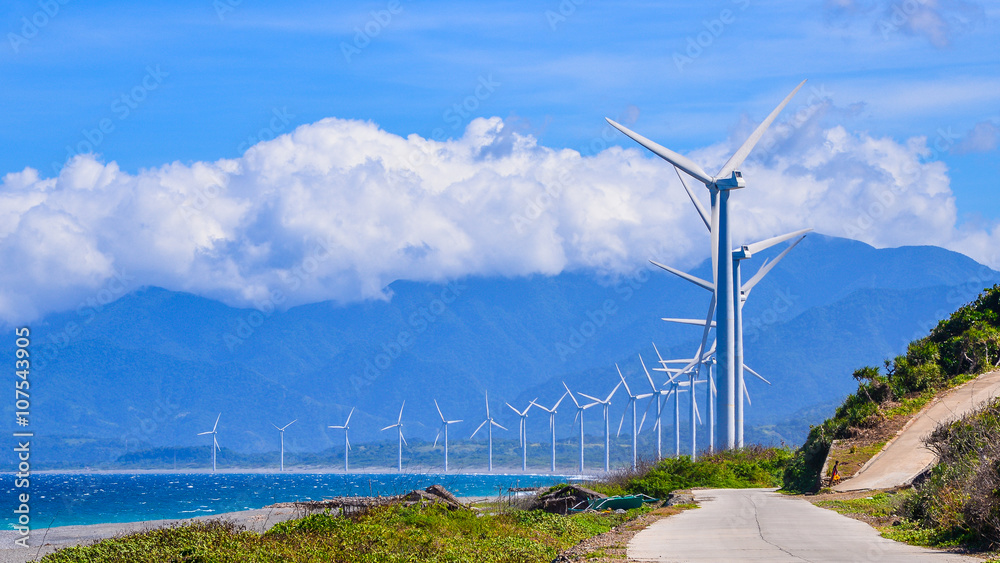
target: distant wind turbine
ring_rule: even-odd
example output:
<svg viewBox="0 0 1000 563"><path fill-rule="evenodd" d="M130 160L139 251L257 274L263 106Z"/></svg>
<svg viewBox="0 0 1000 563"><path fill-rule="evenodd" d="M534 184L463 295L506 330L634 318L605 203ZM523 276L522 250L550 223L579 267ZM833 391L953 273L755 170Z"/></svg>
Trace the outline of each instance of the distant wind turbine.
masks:
<svg viewBox="0 0 1000 563"><path fill-rule="evenodd" d="M520 419L519 430L519 434L520 444L522 448L522 471L526 471L526 448L527 444L526 431L526 422L527 414L531 407L537 399L537 397L527 404L529 405L523 411L519 411L509 403L505 403L510 409L517 413Z"/></svg>
<svg viewBox="0 0 1000 563"><path fill-rule="evenodd" d="M220 412L216 420L212 430L196 434L199 435L207 435L211 434L213 437L212 457L213 467L213 474L216 470L216 452L221 450L218 443L217 438L217 427L221 416Z"/></svg>
<svg viewBox="0 0 1000 563"><path fill-rule="evenodd" d="M594 401L594 404L600 404L603 408L605 447L605 473L609 472L610 468L610 444L609 421L609 409L611 399L623 383L620 381L604 400L581 393L580 395Z"/></svg>
<svg viewBox="0 0 1000 563"><path fill-rule="evenodd" d="M645 398L652 397L654 393L636 395L632 393L618 365L616 363L616 368L627 393L628 393L629 399L622 417L616 436L620 436L621 429L626 415L630 407L632 412L632 465L633 469L637 469L637 415L636 411L637 407L637 401Z"/></svg>
<svg viewBox="0 0 1000 563"><path fill-rule="evenodd" d="M491 417L490 413L488 397L488 391L486 394L486 418L483 423L480 424L470 437L470 439L474 437L483 426L487 426L488 438L488 471L493 472L492 453L492 427L495 426L504 430L508 430L498 423Z"/></svg>
<svg viewBox="0 0 1000 563"><path fill-rule="evenodd" d="M279 432L280 436L281 443L280 464L280 471L284 472L284 466L283 462L284 454L284 443L283 438L285 429L292 424L298 420L296 419L282 427L272 424Z"/></svg>
<svg viewBox="0 0 1000 563"><path fill-rule="evenodd" d="M328 428L335 429L340 429L344 430L345 443L344 456L344 462L345 472L349 471L348 455L350 448L348 433L349 431L349 422L355 409L352 408L344 424L337 426L328 426Z"/></svg>
<svg viewBox="0 0 1000 563"><path fill-rule="evenodd" d="M434 403L442 422L441 428L439 430L434 442L434 447L436 447L438 439L440 438L442 433L444 438L444 470L446 474L449 468L448 461L448 428L450 424L462 422L462 420L446 420L441 411L441 410L435 398Z"/></svg>
<svg viewBox="0 0 1000 563"><path fill-rule="evenodd" d="M598 403L592 403L585 405L581 405L568 387L565 382L562 382L567 394L575 404L577 411L574 421L578 418L579 420L579 433L580 455L580 473L584 473L584 424L583 415L585 410L597 404Z"/></svg>
<svg viewBox="0 0 1000 563"><path fill-rule="evenodd" d="M551 438L551 471L555 473L556 445L556 434L555 417L559 405L566 396L565 392L551 408L547 408L533 401L532 404L541 409L549 413Z"/></svg>
<svg viewBox="0 0 1000 563"><path fill-rule="evenodd" d="M401 420L403 409L405 406L405 399L401 406L396 424L390 425L381 429L380 431L384 431L393 428L397 428L398 434L398 471L402 472L402 447L404 443L406 443L402 433L402 424Z"/></svg>

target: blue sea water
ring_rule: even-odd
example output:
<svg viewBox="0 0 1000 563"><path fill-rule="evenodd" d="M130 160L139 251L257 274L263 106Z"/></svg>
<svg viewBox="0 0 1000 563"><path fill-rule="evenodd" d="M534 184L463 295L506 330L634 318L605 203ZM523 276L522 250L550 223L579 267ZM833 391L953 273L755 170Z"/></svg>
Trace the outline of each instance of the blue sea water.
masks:
<svg viewBox="0 0 1000 563"><path fill-rule="evenodd" d="M186 518L259 508L275 503L305 500L319 500L336 496L394 495L438 483L458 496L495 496L511 487L547 486L576 479L558 475L440 474L329 474L287 473L279 474L239 473L45 474L32 474L30 488L15 489L13 479L8 480L7 530L14 528L18 495L27 492L30 496L31 525L33 529L56 526L130 522L149 520Z"/></svg>

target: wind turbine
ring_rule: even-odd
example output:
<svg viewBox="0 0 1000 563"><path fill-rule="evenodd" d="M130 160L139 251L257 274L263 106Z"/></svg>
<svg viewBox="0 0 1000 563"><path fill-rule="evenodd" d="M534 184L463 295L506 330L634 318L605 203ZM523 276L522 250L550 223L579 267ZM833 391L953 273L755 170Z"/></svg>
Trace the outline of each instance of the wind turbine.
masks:
<svg viewBox="0 0 1000 563"><path fill-rule="evenodd" d="M398 434L398 471L401 472L402 468L401 458L402 460L402 447L404 443L406 443L402 433L402 424L401 420L403 409L405 406L405 399L401 405L401 407L396 424L390 425L381 429L380 431L384 431L393 428L397 428Z"/></svg>
<svg viewBox="0 0 1000 563"><path fill-rule="evenodd" d="M213 474L216 470L216 452L221 450L218 444L217 439L217 426L221 417L221 413L219 413L216 420L212 430L196 434L199 435L207 435L211 434L213 437L212 457L213 465Z"/></svg>
<svg viewBox="0 0 1000 563"><path fill-rule="evenodd" d="M710 175L692 160L644 137L610 119L606 119L611 125L655 154L704 184L709 190L712 201L712 211L710 223L714 245L715 282L712 289L717 297L716 315L718 348L717 357L719 368L719 401L720 431L724 429L726 449L732 449L736 444L736 347L735 342L736 302L734 298L735 284L733 260L728 259L732 246L732 234L729 222L729 200L731 191L746 186L740 167L763 135L784 108L806 81L802 81L768 116L714 176Z"/></svg>
<svg viewBox="0 0 1000 563"><path fill-rule="evenodd" d="M520 419L519 437L522 450L522 471L526 471L526 447L527 443L526 432L526 422L527 414L537 397L527 404L529 405L523 411L519 411L509 403L505 403L510 409L517 413Z"/></svg>
<svg viewBox="0 0 1000 563"><path fill-rule="evenodd" d="M284 452L283 437L285 429L292 424L298 420L296 419L282 427L278 427L272 423L272 425L279 431L281 442L280 465L280 472L284 470L283 462Z"/></svg>
<svg viewBox="0 0 1000 563"><path fill-rule="evenodd" d="M662 459L662 407L661 398L666 395L669 395L669 391L658 388L654 383L648 369L645 365L640 353L639 357L652 392L650 395L652 396L651 402L644 413L642 421L639 427L639 431L641 432L649 408L655 401L656 407L656 419L654 425L656 429L657 433L656 443L657 447L657 459Z"/></svg>
<svg viewBox="0 0 1000 563"><path fill-rule="evenodd" d="M486 418L483 423L480 424L470 437L470 439L474 437L483 426L487 426L488 436L488 471L492 472L493 468L492 459L492 427L495 426L504 430L508 430L498 423L491 417L490 412L487 391L486 396Z"/></svg>
<svg viewBox="0 0 1000 563"><path fill-rule="evenodd" d="M610 468L610 444L609 421L609 409L611 399L623 383L620 381L604 400L581 393L579 394L595 402L589 406L594 406L598 404L602 405L603 411L605 438L605 473L609 472Z"/></svg>
<svg viewBox="0 0 1000 563"><path fill-rule="evenodd" d="M580 456L580 473L584 473L584 424L583 415L585 410L597 404L598 403L592 403L585 405L581 405L577 400L564 381L562 382L567 393L566 393L574 403L577 409L577 413L574 420L579 419Z"/></svg>
<svg viewBox="0 0 1000 563"><path fill-rule="evenodd" d="M651 397L655 394L651 393L636 395L632 393L616 362L616 367L622 383L625 387L626 393L628 393L629 399L622 416L616 437L620 435L621 429L625 418L630 406L632 411L632 465L633 469L637 469L637 427L636 423L637 415L636 411L637 407L637 401L646 398Z"/></svg>
<svg viewBox="0 0 1000 563"><path fill-rule="evenodd" d="M559 405L566 396L565 392L555 404L552 408L547 408L533 401L532 404L537 407L549 413L550 419L551 445L551 471L555 473L555 459L556 455L555 451L556 445L556 434L555 417Z"/></svg>
<svg viewBox="0 0 1000 563"><path fill-rule="evenodd" d="M446 474L448 471L448 428L450 424L462 422L462 420L446 420L441 411L436 399L434 399L435 406L442 422L442 424L436 436L433 447L436 447L439 437L440 439L442 432L444 436L444 470Z"/></svg>
<svg viewBox="0 0 1000 563"><path fill-rule="evenodd" d="M354 410L353 406L344 424L339 426L328 426L328 428L335 429L342 429L345 433L345 439L344 462L345 472L349 472L348 453L350 449L350 445L348 436L350 419L355 409Z"/></svg>

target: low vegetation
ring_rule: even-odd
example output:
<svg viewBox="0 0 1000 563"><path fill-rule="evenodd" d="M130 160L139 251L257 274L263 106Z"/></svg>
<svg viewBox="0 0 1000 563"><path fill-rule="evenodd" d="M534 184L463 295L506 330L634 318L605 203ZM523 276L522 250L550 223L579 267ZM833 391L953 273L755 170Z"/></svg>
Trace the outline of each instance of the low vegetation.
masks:
<svg viewBox="0 0 1000 563"><path fill-rule="evenodd" d="M812 428L805 444L796 453L784 474L784 487L790 491L809 492L819 488L821 469L833 440L854 440L854 446L868 447L875 453L903 422L917 412L940 392L965 382L1000 365L1000 284L984 291L977 300L961 308L940 323L926 337L910 342L906 354L884 362L884 370L870 366L860 368L852 375L858 382L858 390L848 397L831 418Z"/></svg>
<svg viewBox="0 0 1000 563"><path fill-rule="evenodd" d="M263 535L247 531L231 523L216 521L155 530L102 541L92 546L67 548L45 557L44 563L81 562L105 563L166 562L261 562L284 561L315 562L402 562L425 561L470 562L527 562L550 561L561 551L588 537L604 532L634 516L637 511L624 514L583 513L567 517L536 511L508 510L492 514L470 510L449 510L442 505L383 506L360 516L348 518L317 514L279 524Z"/></svg>
<svg viewBox="0 0 1000 563"><path fill-rule="evenodd" d="M689 456L663 459L654 464L646 463L636 471L623 470L613 474L603 481L592 485L594 489L609 494L643 494L663 499L673 491L695 487L726 488L781 487L783 473L793 454L787 449L752 446L739 450L730 450L702 456L693 462Z"/></svg>

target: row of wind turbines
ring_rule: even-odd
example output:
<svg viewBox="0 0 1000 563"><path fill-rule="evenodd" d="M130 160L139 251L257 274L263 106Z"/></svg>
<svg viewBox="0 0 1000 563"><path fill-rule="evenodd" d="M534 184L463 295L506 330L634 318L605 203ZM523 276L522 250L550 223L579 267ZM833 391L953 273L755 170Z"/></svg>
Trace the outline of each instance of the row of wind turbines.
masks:
<svg viewBox="0 0 1000 563"><path fill-rule="evenodd" d="M617 365L619 381L604 399L578 392L589 403L583 404L564 382L565 393L549 408L532 400L522 411L506 403L519 416L519 437L522 450L522 469L526 469L527 459L526 419L530 408L535 407L549 413L552 444L551 470L555 472L555 417L559 406L568 395L576 408L574 422L579 422L580 472L584 472L584 411L601 406L603 413L605 448L605 471L610 470L610 402L622 385L630 398L618 428L619 436L626 416L631 409L633 468L637 463L637 436L641 432L650 408L655 405L657 457L662 458L662 426L663 407L670 398L674 398L675 456L680 454L680 393L690 393L691 452L694 457L698 450L696 426L702 422L695 391L698 384L704 385L707 402L708 451L714 451L717 440L726 450L744 446L744 401L749 405L749 395L744 377L747 372L769 384L767 380L744 363L742 309L751 291L812 229L805 229L734 248L728 203L733 191L747 186L740 167L780 113L803 85L803 80L766 118L714 176L690 159L650 140L608 118L611 125L672 165L710 236L714 279L708 281L652 260L653 264L711 293L707 314L704 319L664 318L665 321L702 327L702 337L694 357L667 361L656 351L660 365L652 370L664 373L669 378L658 387L640 354L639 358L650 387L649 392L634 394ZM748 281L742 282L742 262L774 246L793 239L797 239L771 261L766 260ZM472 438L485 427L488 438L488 469L493 471L492 448L493 427L507 430L492 417L487 393L485 419L472 434ZM448 472L448 429L462 420L447 420L434 400L441 423L434 445L444 436L444 469ZM708 212L685 180L685 174L703 183L709 192L711 203ZM381 430L396 429L398 441L398 470L402 471L404 400L395 423ZM328 428L345 430L344 468L349 471L348 453L351 449L348 434L352 409L344 424ZM198 435L213 434L213 472L218 444L216 437L218 418L212 430ZM637 422L637 403L644 399L650 399L642 420ZM281 466L283 471L283 433L290 424L278 429L282 438ZM708 347L713 328L716 340Z"/></svg>

